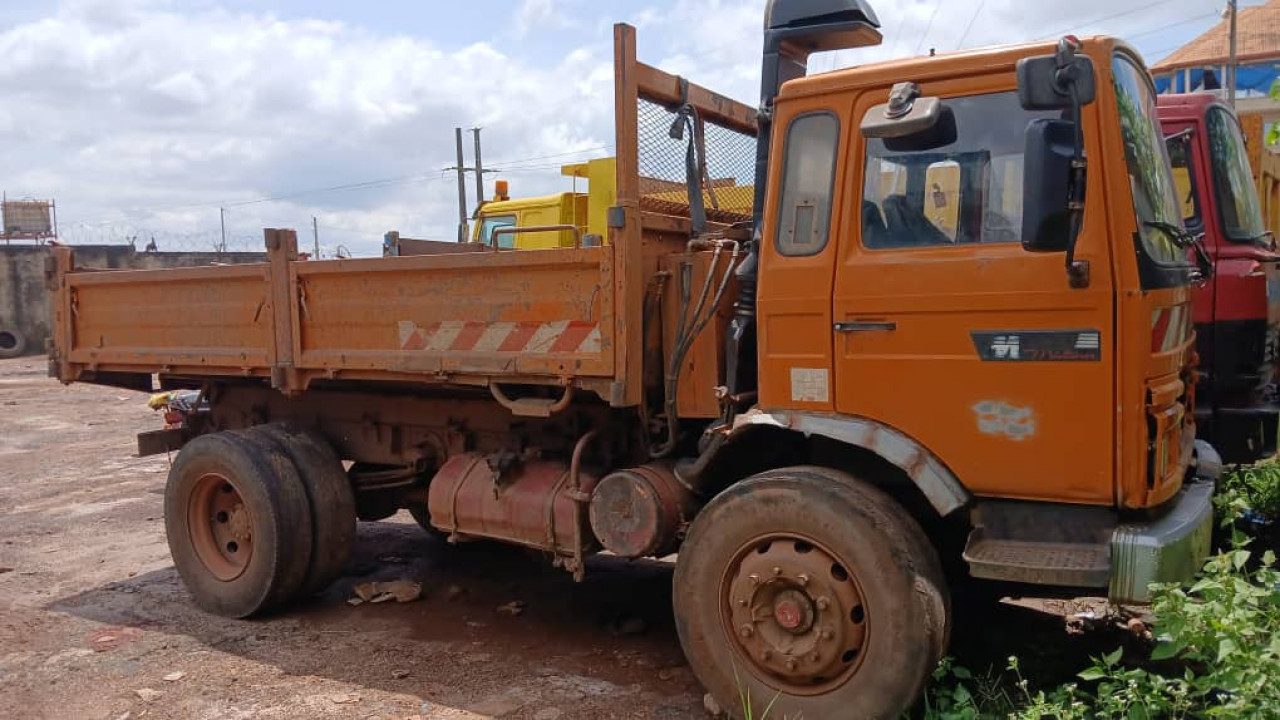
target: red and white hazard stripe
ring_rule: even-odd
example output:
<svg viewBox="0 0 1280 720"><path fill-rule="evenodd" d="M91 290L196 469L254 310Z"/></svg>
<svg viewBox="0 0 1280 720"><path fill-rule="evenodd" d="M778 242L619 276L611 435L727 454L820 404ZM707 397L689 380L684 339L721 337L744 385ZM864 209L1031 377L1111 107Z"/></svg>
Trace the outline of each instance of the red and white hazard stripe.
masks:
<svg viewBox="0 0 1280 720"><path fill-rule="evenodd" d="M1177 305L1153 309L1151 323L1152 327L1151 344L1151 352L1168 352L1183 343L1190 337L1191 329L1191 314L1188 305Z"/></svg>
<svg viewBox="0 0 1280 720"><path fill-rule="evenodd" d="M499 322L447 321L421 326L411 321L399 321L398 326L400 349L406 351L443 352L485 352L535 354L578 353L599 353L601 348L600 328L597 323L581 321L525 322Z"/></svg>

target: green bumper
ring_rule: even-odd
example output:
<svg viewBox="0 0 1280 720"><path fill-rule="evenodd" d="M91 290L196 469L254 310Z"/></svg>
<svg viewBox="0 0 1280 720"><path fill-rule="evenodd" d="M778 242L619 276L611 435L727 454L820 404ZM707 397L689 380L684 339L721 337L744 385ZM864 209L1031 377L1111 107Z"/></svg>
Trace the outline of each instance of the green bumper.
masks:
<svg viewBox="0 0 1280 720"><path fill-rule="evenodd" d="M1113 602L1144 603L1151 601L1150 584L1155 583L1180 582L1188 580L1198 573L1210 553L1213 524L1213 504L1214 482L1198 481L1186 485L1174 499L1172 508L1160 518L1148 523L1127 523L1115 529L1111 541L1111 577L1108 596Z"/></svg>

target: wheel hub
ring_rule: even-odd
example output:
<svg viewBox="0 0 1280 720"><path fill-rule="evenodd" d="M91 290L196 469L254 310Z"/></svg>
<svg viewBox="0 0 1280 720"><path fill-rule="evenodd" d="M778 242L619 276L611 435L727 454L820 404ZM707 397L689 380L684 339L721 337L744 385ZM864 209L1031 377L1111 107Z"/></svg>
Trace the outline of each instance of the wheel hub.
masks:
<svg viewBox="0 0 1280 720"><path fill-rule="evenodd" d="M860 664L867 626L866 613L859 589L848 568L834 554L803 538L770 536L748 543L722 583L722 606L740 655L764 678L780 689L794 694L815 694L844 681Z"/></svg>
<svg viewBox="0 0 1280 720"><path fill-rule="evenodd" d="M794 589L785 589L778 593L774 600L773 611L775 621L783 629L795 635L802 635L811 628L814 620L813 604L810 598L802 592Z"/></svg>
<svg viewBox="0 0 1280 720"><path fill-rule="evenodd" d="M234 484L220 474L210 473L197 479L188 500L188 528L195 553L213 576L224 581L233 580L241 575L249 564L253 551L253 526L252 515Z"/></svg>

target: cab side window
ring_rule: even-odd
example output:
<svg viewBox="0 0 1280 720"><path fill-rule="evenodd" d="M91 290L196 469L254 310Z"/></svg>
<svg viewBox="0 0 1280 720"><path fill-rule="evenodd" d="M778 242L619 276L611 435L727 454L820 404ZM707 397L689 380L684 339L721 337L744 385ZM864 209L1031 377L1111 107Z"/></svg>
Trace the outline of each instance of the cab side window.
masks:
<svg viewBox="0 0 1280 720"><path fill-rule="evenodd" d="M779 253L786 256L805 256L820 253L827 246L835 164L839 138L839 122L834 114L823 112L801 115L791 120L786 134L783 175L776 232L776 242Z"/></svg>
<svg viewBox="0 0 1280 720"><path fill-rule="evenodd" d="M493 233L497 228L516 226L516 215L503 215L483 217L478 239L481 244L492 245ZM504 234L499 236L499 247L505 249L513 249L516 236L512 234Z"/></svg>
<svg viewBox="0 0 1280 720"><path fill-rule="evenodd" d="M906 142L867 138L862 209L862 241L868 248L902 248L1020 241L1022 208L1023 145L1026 125L1036 117L1059 117L1059 112L1031 112L1023 110L1014 91L943 100L955 124L954 140L944 145L920 150L905 148Z"/></svg>
<svg viewBox="0 0 1280 720"><path fill-rule="evenodd" d="M1200 211L1196 189L1196 180L1192 165L1192 150L1191 143L1192 135L1183 133L1166 139L1166 143L1175 187L1181 205L1184 225L1189 228L1198 228L1201 224Z"/></svg>

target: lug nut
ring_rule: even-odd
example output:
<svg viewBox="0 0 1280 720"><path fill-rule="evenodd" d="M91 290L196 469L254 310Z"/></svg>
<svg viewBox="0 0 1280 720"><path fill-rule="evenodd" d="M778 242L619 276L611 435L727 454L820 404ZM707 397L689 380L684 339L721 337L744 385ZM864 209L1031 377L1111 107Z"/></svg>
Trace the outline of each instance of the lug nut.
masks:
<svg viewBox="0 0 1280 720"><path fill-rule="evenodd" d="M809 653L808 659L812 662L818 662L820 659L820 654L816 651Z"/></svg>
<svg viewBox="0 0 1280 720"><path fill-rule="evenodd" d="M771 569L773 570L772 571L773 575L778 576L782 574L782 568L776 566Z"/></svg>
<svg viewBox="0 0 1280 720"><path fill-rule="evenodd" d="M808 585L810 579L808 575L803 573L798 575L796 579L799 585L803 587Z"/></svg>
<svg viewBox="0 0 1280 720"><path fill-rule="evenodd" d="M740 635L745 638L749 638L754 634L754 630L752 626L748 624L744 624L740 629Z"/></svg>
<svg viewBox="0 0 1280 720"><path fill-rule="evenodd" d="M797 661L793 658L788 658L785 663L785 665L788 671L794 671L797 666Z"/></svg>
<svg viewBox="0 0 1280 720"><path fill-rule="evenodd" d="M829 599L825 596L820 596L816 601L816 605L819 610L827 610L830 605Z"/></svg>
<svg viewBox="0 0 1280 720"><path fill-rule="evenodd" d="M834 637L834 633L829 629L823 629L820 634L821 639L826 640L830 640Z"/></svg>

